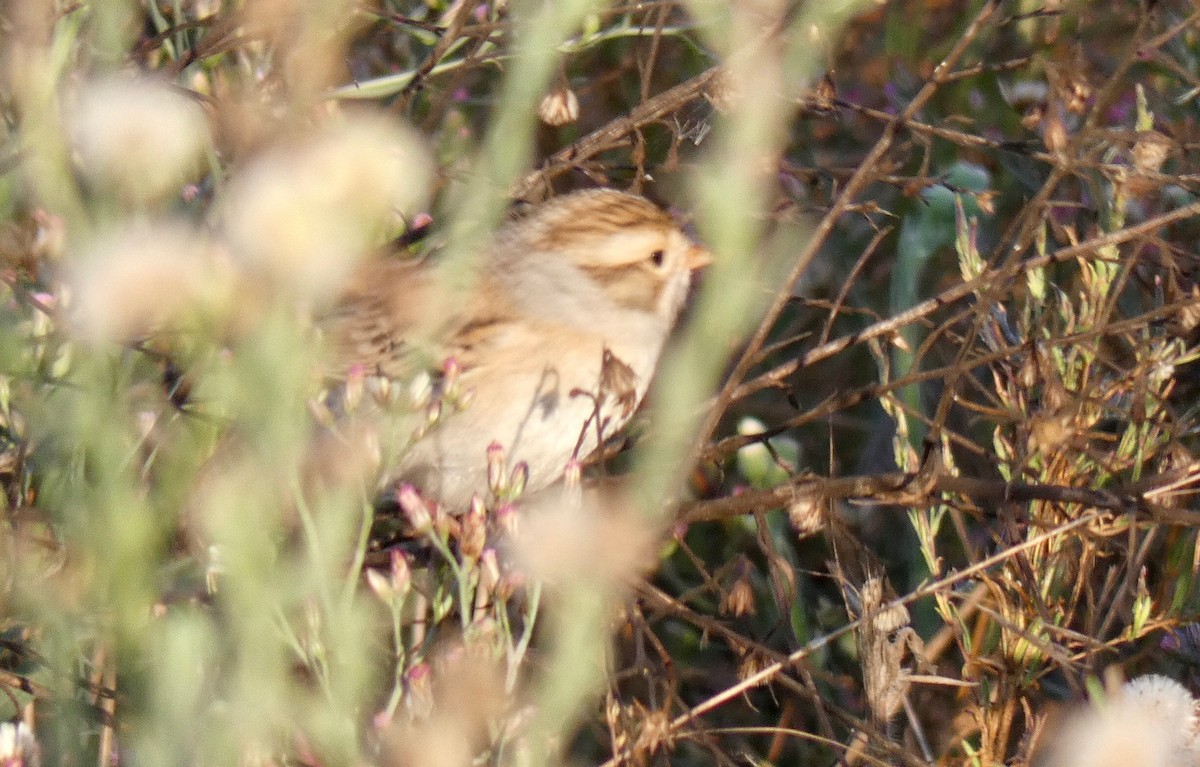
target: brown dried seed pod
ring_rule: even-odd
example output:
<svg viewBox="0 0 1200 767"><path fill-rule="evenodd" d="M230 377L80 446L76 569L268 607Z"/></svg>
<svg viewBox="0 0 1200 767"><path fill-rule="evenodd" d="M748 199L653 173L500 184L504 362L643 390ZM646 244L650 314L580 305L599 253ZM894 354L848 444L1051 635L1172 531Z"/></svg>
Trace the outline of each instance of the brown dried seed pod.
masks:
<svg viewBox="0 0 1200 767"><path fill-rule="evenodd" d="M576 122L580 112L580 105L576 95L570 88L560 87L553 90L543 98L538 108L538 117L544 123L553 127L558 127Z"/></svg>

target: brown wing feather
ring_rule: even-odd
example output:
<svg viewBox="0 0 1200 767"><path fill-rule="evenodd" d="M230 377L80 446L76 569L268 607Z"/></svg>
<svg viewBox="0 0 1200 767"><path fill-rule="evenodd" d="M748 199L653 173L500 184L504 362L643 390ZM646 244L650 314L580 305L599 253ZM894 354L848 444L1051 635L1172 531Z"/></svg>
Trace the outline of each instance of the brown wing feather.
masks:
<svg viewBox="0 0 1200 767"><path fill-rule="evenodd" d="M435 366L449 356L454 356L464 371L472 367L482 348L487 347L498 334L503 332L512 308L501 289L480 284L467 299L449 297L441 299L450 302L445 324L435 331L425 326L435 293L431 268L424 262L380 259L363 266L353 277L336 308L321 322L331 350L330 378L343 380L352 368L361 365L365 374L402 379L411 376L421 367ZM434 333L434 346L420 347L414 343L413 334L422 330Z"/></svg>
<svg viewBox="0 0 1200 767"><path fill-rule="evenodd" d="M343 379L354 366L362 366L366 374L397 378L405 377L413 372L410 357L413 350L412 344L407 340L418 324L429 293L430 276L427 267L422 263L392 259L379 259L366 264L358 270L336 307L322 322L331 352L330 377Z"/></svg>

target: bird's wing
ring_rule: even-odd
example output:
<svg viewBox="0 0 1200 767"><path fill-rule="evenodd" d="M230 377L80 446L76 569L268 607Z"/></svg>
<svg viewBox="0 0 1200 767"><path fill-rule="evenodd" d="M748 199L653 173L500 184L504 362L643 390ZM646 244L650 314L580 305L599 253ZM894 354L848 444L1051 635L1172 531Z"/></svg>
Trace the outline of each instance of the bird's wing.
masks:
<svg viewBox="0 0 1200 767"><path fill-rule="evenodd" d="M335 308L319 322L330 350L329 378L342 380L356 367L365 375L399 379L412 375L419 362L413 359L415 348L411 335L419 325L423 308L427 304L430 287L429 269L422 263L389 258L372 260L358 269Z"/></svg>

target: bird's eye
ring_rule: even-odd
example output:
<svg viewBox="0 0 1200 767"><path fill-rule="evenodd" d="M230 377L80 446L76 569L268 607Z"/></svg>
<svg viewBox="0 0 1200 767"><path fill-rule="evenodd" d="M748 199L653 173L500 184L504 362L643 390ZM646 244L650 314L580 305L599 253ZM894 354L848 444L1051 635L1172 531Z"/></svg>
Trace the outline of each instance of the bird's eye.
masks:
<svg viewBox="0 0 1200 767"><path fill-rule="evenodd" d="M661 249L656 249L650 254L649 259L652 264L657 268L661 268L665 262L665 251Z"/></svg>

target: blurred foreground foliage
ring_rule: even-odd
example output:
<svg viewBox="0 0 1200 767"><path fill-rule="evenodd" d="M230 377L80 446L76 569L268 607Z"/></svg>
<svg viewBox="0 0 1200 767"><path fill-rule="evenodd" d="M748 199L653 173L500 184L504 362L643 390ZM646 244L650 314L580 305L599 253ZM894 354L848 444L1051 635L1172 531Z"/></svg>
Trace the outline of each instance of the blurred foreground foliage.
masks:
<svg viewBox="0 0 1200 767"><path fill-rule="evenodd" d="M1192 685L1200 657L1196 485L1197 179L1198 12L1183 0L1099 5L1078 1L719 2L185 0L117 3L12 0L1 8L0 245L0 692L0 759L5 764L443 764L1026 763L1044 751L1055 705L1098 691L1097 679L1158 672ZM402 492L396 510L375 508L374 474L397 445L328 458L348 479L327 492L310 493L306 448L319 418L320 354L312 323L356 262L388 244L453 261L476 253L508 202L601 184L634 190L686 211L717 257L642 419L584 474L582 487L625 485L607 511L530 517L501 455L493 497L460 516ZM423 417L445 404L378 382L355 395L407 402Z"/></svg>

